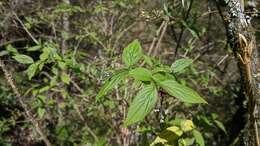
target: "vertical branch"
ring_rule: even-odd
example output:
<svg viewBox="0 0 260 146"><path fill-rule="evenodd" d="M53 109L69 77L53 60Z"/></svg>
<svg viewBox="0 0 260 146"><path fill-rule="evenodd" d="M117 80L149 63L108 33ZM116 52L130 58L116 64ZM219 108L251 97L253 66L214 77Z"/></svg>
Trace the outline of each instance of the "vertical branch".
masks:
<svg viewBox="0 0 260 146"><path fill-rule="evenodd" d="M260 81L259 68L258 54L256 46L256 42L252 26L251 25L249 17L244 14L244 0L224 0L228 9L228 15L229 19L226 24L228 29L227 34L229 43L232 48L235 55L237 59L238 65L239 70L240 68L241 76L241 83L242 89L247 99L247 119L245 127L242 131L243 143L247 146L260 146L259 139L259 135L258 131L259 131L257 120L259 111L260 92L259 81Z"/></svg>
<svg viewBox="0 0 260 146"><path fill-rule="evenodd" d="M40 126L36 120L34 118L28 107L23 100L21 95L13 80L13 78L12 76L5 67L4 63L0 60L0 68L3 70L5 78L6 79L8 83L11 87L20 105L21 105L25 112L25 114L29 119L33 125L38 134L40 135L46 145L47 146L51 146L51 144L47 137L43 132Z"/></svg>
<svg viewBox="0 0 260 146"><path fill-rule="evenodd" d="M174 56L173 60L175 60L175 58L176 58L178 54L178 50L181 45L181 41L184 33L184 28L186 27L182 26L181 27L181 31L179 36L178 39L174 54ZM193 0L191 0L190 4L189 5L188 9L184 16L184 21L188 21L186 20L188 19L192 8L193 2Z"/></svg>
<svg viewBox="0 0 260 146"><path fill-rule="evenodd" d="M69 20L69 14L66 12L65 12L62 17L62 21L63 29L64 32L69 33L70 28L69 27L69 23L70 25ZM66 55L65 54L68 48L68 44L66 38L62 37L61 44L61 51L62 55ZM68 5L70 4L70 0L62 0L62 2Z"/></svg>

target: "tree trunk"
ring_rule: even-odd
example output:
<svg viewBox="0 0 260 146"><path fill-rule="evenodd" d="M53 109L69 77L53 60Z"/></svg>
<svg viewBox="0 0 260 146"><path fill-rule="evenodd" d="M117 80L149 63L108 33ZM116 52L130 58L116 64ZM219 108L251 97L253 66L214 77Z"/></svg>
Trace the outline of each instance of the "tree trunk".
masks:
<svg viewBox="0 0 260 146"><path fill-rule="evenodd" d="M244 94L246 98L247 107L247 111L246 124L244 128L239 135L239 139L243 141L243 145L248 146L260 146L259 139L259 132L260 128L259 124L260 112L260 64L258 60L258 49L257 51L255 36L253 28L250 22L250 17L245 15L244 10L244 0L224 0L228 10L228 15L226 19L227 31L228 40L231 48L232 48L235 56L237 58L238 66L241 76L241 86ZM237 145L235 142L231 145Z"/></svg>

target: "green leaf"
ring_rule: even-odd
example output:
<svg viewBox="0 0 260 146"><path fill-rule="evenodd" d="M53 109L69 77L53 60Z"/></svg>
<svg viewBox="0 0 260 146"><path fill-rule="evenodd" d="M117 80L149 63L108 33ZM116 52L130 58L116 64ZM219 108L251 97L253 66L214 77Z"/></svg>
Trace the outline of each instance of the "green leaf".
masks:
<svg viewBox="0 0 260 146"><path fill-rule="evenodd" d="M59 68L63 70L66 68L66 63L61 61L59 61L58 64Z"/></svg>
<svg viewBox="0 0 260 146"><path fill-rule="evenodd" d="M171 79L169 77L165 75L160 73L157 73L152 76L153 80L159 83L166 80Z"/></svg>
<svg viewBox="0 0 260 146"><path fill-rule="evenodd" d="M24 64L30 64L34 63L34 60L29 56L21 54L19 54L12 57L13 58L18 62Z"/></svg>
<svg viewBox="0 0 260 146"><path fill-rule="evenodd" d="M218 117L219 116L215 113L211 113L211 116L213 120L217 119Z"/></svg>
<svg viewBox="0 0 260 146"><path fill-rule="evenodd" d="M38 108L37 111L39 118L42 118L44 115L46 111L44 108Z"/></svg>
<svg viewBox="0 0 260 146"><path fill-rule="evenodd" d="M199 145L200 146L205 146L205 143L202 135L199 131L195 130L192 131L194 132L192 132L194 137L196 141Z"/></svg>
<svg viewBox="0 0 260 146"><path fill-rule="evenodd" d="M139 67L140 68L136 68L134 69L129 72L129 76L130 76L136 79L136 80L143 81L150 81L152 76L152 74L149 70L145 68Z"/></svg>
<svg viewBox="0 0 260 146"><path fill-rule="evenodd" d="M33 46L26 49L28 51L36 51L41 50L39 49L43 46L39 45L35 45L37 46Z"/></svg>
<svg viewBox="0 0 260 146"><path fill-rule="evenodd" d="M181 137L178 141L178 146L187 146L186 141L182 138Z"/></svg>
<svg viewBox="0 0 260 146"><path fill-rule="evenodd" d="M7 51L14 54L18 54L18 52L16 48L15 48L11 45L7 45L6 48Z"/></svg>
<svg viewBox="0 0 260 146"><path fill-rule="evenodd" d="M0 53L0 57L3 56L7 55L9 52L4 50L5 51L1 51Z"/></svg>
<svg viewBox="0 0 260 146"><path fill-rule="evenodd" d="M41 55L40 56L40 60L43 61L47 60L48 59L54 57L52 55L56 54L56 50L54 48L47 46L43 48L42 51Z"/></svg>
<svg viewBox="0 0 260 146"><path fill-rule="evenodd" d="M186 145L184 146L190 146L194 144L195 140L194 138L184 138Z"/></svg>
<svg viewBox="0 0 260 146"><path fill-rule="evenodd" d="M198 39L199 37L199 36L196 30L194 29L196 28L193 28L186 23L185 21L181 21L182 25L187 28L187 29L192 35L194 37Z"/></svg>
<svg viewBox="0 0 260 146"><path fill-rule="evenodd" d="M125 47L123 51L122 58L123 62L128 66L131 66L135 64L141 59L143 55L141 46L139 41L138 40L134 40L133 42L129 44L126 48Z"/></svg>
<svg viewBox="0 0 260 146"><path fill-rule="evenodd" d="M103 97L105 95L112 89L122 80L126 78L129 72L128 70L121 70L119 71L114 75L106 80L104 85L103 85L101 89L96 97L96 100L99 101L101 97Z"/></svg>
<svg viewBox="0 0 260 146"><path fill-rule="evenodd" d="M145 64L146 62L149 66L153 66L153 62L151 58L152 57L150 57L146 55L142 56L144 57Z"/></svg>
<svg viewBox="0 0 260 146"><path fill-rule="evenodd" d="M154 84L150 84L150 85L145 86L136 96L133 101L130 105L128 112L127 117L124 123L125 126L135 123L144 119L147 114L155 107L158 96L157 90Z"/></svg>
<svg viewBox="0 0 260 146"><path fill-rule="evenodd" d="M200 118L203 122L209 126L212 126L212 124L209 119L205 116L201 115Z"/></svg>
<svg viewBox="0 0 260 146"><path fill-rule="evenodd" d="M171 73L171 68L167 66L163 66L159 67L155 67L152 71L154 73L160 73L158 72L165 73Z"/></svg>
<svg viewBox="0 0 260 146"><path fill-rule="evenodd" d="M61 75L61 79L65 84L69 84L71 79L70 80L70 76L66 73L64 73Z"/></svg>
<svg viewBox="0 0 260 146"><path fill-rule="evenodd" d="M33 79L32 78L35 74L38 68L39 63L37 62L32 64L26 69L28 70L25 71L28 76L29 80Z"/></svg>
<svg viewBox="0 0 260 146"><path fill-rule="evenodd" d="M221 129L226 135L227 133L225 126L224 127L223 123L219 122L221 121L215 120L214 121L217 127Z"/></svg>
<svg viewBox="0 0 260 146"><path fill-rule="evenodd" d="M157 79L156 82L158 82L159 86L163 88L166 92L172 96L173 96L186 103L207 103L203 98L199 96L199 94L190 88L186 86L180 84L174 80L165 80L160 82L159 83Z"/></svg>
<svg viewBox="0 0 260 146"><path fill-rule="evenodd" d="M183 59L179 59L174 62L171 67L172 71L175 73L179 72L186 68L187 67L192 64L193 60L184 58Z"/></svg>

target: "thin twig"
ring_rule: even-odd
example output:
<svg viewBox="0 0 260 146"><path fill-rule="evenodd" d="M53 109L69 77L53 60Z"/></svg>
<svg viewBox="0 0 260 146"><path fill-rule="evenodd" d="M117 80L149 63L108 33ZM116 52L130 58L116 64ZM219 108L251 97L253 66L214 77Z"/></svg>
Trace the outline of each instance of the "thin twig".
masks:
<svg viewBox="0 0 260 146"><path fill-rule="evenodd" d="M161 31L165 24L165 21L163 21L160 26L158 30L156 31L156 35L153 39L152 43L149 48L148 53L148 55L151 55L152 52L155 44L158 36L160 35Z"/></svg>
<svg viewBox="0 0 260 146"><path fill-rule="evenodd" d="M180 47L182 38L184 33L184 25L183 27L182 25L181 30L178 40L175 50L174 57L173 59L174 61L177 56L179 47ZM193 0L191 0L188 10L184 17L185 17L184 20L185 21L189 18L190 12L193 4Z"/></svg>
<svg viewBox="0 0 260 146"><path fill-rule="evenodd" d="M84 125L87 130L92 136L95 140L97 142L98 141L98 137L97 136L91 129L88 125L86 121L78 107L77 106L75 107L78 114L82 122L84 122Z"/></svg>
<svg viewBox="0 0 260 146"><path fill-rule="evenodd" d="M26 115L29 119L33 125L35 129L41 137L46 145L47 146L51 146L51 144L47 137L43 132L40 126L36 120L34 119L32 114L27 106L23 100L21 95L13 80L13 77L12 76L5 67L4 63L0 60L0 68L3 70L5 78L6 79L8 83L11 87L18 101L24 110Z"/></svg>
<svg viewBox="0 0 260 146"><path fill-rule="evenodd" d="M36 44L40 44L39 43L35 38L26 27L19 17L17 15L14 11L13 14L18 22L22 25L23 28L26 32Z"/></svg>
<svg viewBox="0 0 260 146"><path fill-rule="evenodd" d="M163 38L163 36L164 36L167 29L168 21L165 21L165 23L160 36L155 48L154 51L153 55L156 55L158 51L157 51L159 48L161 44L161 42Z"/></svg>

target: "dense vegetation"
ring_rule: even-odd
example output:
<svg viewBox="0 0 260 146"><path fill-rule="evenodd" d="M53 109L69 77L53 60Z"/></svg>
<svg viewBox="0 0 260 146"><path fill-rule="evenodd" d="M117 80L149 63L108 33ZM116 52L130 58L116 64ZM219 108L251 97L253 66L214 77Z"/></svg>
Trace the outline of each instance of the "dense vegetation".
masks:
<svg viewBox="0 0 260 146"><path fill-rule="evenodd" d="M257 51L243 52L236 48L257 48L258 40L260 35L256 1L245 1L245 12L251 20L252 25L250 31L245 30L234 37L229 29L234 20L235 16L230 15L233 11L229 3L224 0L88 0L0 0L0 138L0 145L7 146L55 145L80 146L153 145L196 146L225 146L246 145L244 135L247 128L247 116L251 118L251 106L257 102L251 103L250 97L259 97L259 80L254 81L258 86L257 93L251 95L248 86L253 84L245 82L249 77L244 77L243 66L249 65L250 60L244 59L254 53L252 60L258 58ZM248 41L256 36L256 42ZM256 132L256 136L251 135L252 139L259 137ZM242 0L236 0L242 5ZM260 74L254 74L257 79ZM245 36L245 32L252 35ZM251 72L258 72L257 68ZM256 103L255 110L259 109Z"/></svg>

